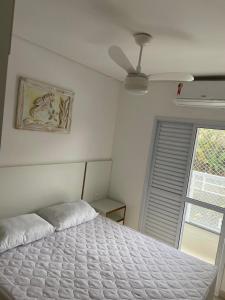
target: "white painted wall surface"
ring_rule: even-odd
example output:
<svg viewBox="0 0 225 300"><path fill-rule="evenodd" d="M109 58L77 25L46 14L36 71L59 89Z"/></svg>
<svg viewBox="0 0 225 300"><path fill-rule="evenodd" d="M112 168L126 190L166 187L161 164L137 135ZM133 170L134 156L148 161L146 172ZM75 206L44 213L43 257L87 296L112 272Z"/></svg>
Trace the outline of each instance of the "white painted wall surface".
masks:
<svg viewBox="0 0 225 300"><path fill-rule="evenodd" d="M47 50L39 47L19 38L14 36L12 42L12 46L9 64L3 125L2 145L0 153L0 165L9 165L29 163L57 162L74 161L87 159L106 158L111 158L113 138L116 118L118 99L118 95L120 88L120 83L110 78ZM18 78L20 75L29 77L73 90L75 93L73 108L71 134L66 134L52 133L18 130L14 127L17 98Z"/></svg>

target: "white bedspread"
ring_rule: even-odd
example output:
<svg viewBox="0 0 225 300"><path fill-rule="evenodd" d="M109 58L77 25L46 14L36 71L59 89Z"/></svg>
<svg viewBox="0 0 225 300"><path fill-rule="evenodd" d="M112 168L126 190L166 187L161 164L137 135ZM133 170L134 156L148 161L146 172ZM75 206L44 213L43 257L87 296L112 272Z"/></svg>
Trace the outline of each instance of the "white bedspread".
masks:
<svg viewBox="0 0 225 300"><path fill-rule="evenodd" d="M96 219L69 229L55 233L48 237L24 246L18 247L0 255L0 289L9 299L24 300L40 299L44 300L73 299L154 299L172 299L195 300L206 299L210 287L216 276L216 268L199 260L193 258L137 232L113 222L98 215Z"/></svg>

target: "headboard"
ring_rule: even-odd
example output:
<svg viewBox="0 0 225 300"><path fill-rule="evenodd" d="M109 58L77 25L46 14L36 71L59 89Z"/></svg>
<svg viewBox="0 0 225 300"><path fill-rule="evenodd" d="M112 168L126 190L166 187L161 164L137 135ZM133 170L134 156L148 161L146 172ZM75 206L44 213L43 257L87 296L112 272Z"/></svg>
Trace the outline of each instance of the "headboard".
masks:
<svg viewBox="0 0 225 300"><path fill-rule="evenodd" d="M20 166L4 167L0 167L0 218L11 217L20 214L32 212L42 207L57 203L77 200L81 198L85 167L85 162L77 162L73 163L52 164L38 165Z"/></svg>
<svg viewBox="0 0 225 300"><path fill-rule="evenodd" d="M90 161L86 163L85 174L84 186L83 188L82 199L87 201L88 202L92 202L92 201L105 198L108 194L110 179L111 174L112 162L111 160L103 160L101 161Z"/></svg>

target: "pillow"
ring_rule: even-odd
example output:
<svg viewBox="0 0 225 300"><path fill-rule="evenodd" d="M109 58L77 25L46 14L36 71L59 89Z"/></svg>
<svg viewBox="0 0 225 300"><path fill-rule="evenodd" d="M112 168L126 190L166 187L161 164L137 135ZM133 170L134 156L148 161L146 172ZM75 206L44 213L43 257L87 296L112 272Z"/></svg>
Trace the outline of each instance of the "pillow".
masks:
<svg viewBox="0 0 225 300"><path fill-rule="evenodd" d="M48 207L42 209L37 212L39 215L50 223L55 227L56 231L59 231L70 227L75 226L80 224L91 220L95 218L98 214L87 202L82 200L78 200L78 201L66 203L61 204Z"/></svg>
<svg viewBox="0 0 225 300"><path fill-rule="evenodd" d="M20 245L26 244L31 242L42 238L54 232L54 227L36 214L32 213L33 214L26 214L6 219L0 220L0 253Z"/></svg>

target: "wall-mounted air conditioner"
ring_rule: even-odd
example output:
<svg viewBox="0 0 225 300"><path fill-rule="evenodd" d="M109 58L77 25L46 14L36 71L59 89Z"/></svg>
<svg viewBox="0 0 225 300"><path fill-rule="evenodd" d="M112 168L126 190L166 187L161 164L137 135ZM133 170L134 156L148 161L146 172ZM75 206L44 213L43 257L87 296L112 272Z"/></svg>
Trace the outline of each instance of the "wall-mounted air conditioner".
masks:
<svg viewBox="0 0 225 300"><path fill-rule="evenodd" d="M190 82L179 84L177 91L177 96L174 102L177 106L193 107L210 108L221 108L225 109L225 81L193 81L195 82Z"/></svg>

